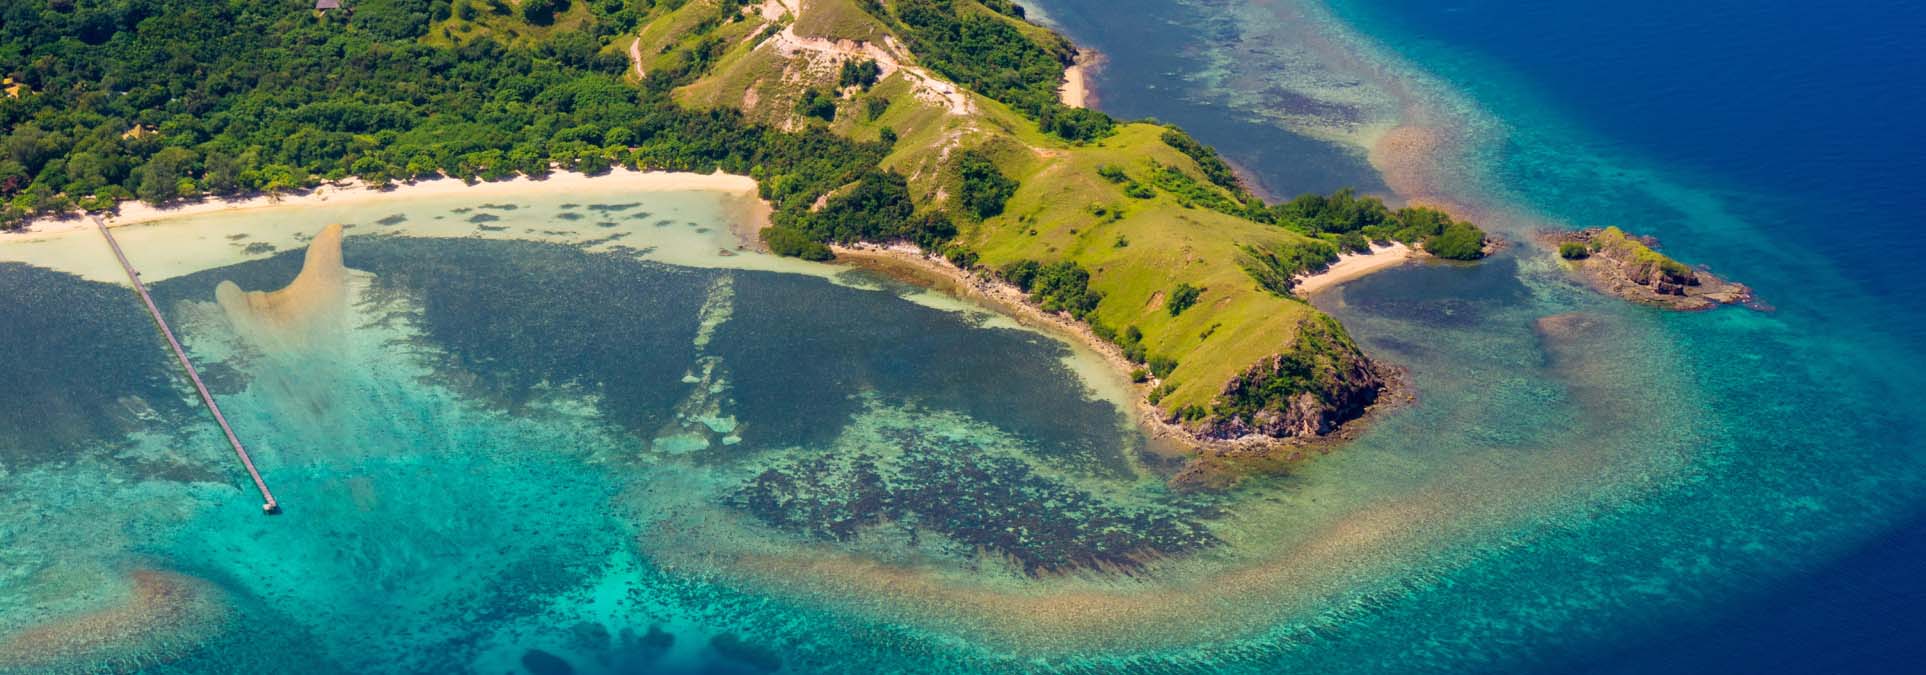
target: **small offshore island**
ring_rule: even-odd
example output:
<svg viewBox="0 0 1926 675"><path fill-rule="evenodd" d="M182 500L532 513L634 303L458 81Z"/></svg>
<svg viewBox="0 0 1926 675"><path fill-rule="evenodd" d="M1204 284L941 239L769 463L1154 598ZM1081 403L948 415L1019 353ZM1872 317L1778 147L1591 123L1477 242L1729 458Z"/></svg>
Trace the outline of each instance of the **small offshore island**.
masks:
<svg viewBox="0 0 1926 675"><path fill-rule="evenodd" d="M1655 238L1632 236L1615 226L1547 234L1543 238L1589 286L1603 293L1635 302L1682 311L1701 311L1732 304L1764 309L1747 286L1724 280L1705 271L1692 268L1657 251L1658 243Z"/></svg>

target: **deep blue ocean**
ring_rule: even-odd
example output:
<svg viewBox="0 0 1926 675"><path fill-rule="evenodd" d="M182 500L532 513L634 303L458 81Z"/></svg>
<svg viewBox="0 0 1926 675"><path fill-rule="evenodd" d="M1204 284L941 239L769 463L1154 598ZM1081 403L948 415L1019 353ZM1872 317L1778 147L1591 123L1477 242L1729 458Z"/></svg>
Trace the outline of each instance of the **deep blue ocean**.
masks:
<svg viewBox="0 0 1926 675"><path fill-rule="evenodd" d="M1916 208L1926 195L1926 44L1926 5L1880 0L1821 8L1798 2L1673 2L1553 3L1500 0L1445 2L1366 0L1340 5L1343 17L1469 93L1563 120L1611 151L1635 155L1699 187L1728 193L1742 218L1775 245L1831 261L1850 283L1885 307L1852 317L1916 345L1926 339L1926 277L1920 274L1926 234ZM1574 662L1574 671L1808 673L1912 671L1926 654L1926 520L1917 520L1810 574L1782 582L1709 617L1696 628ZM1715 249L1697 242L1690 222L1657 234L1672 245L1726 265Z"/></svg>
<svg viewBox="0 0 1926 675"><path fill-rule="evenodd" d="M1326 7L1342 25L1450 90L1502 138L1477 151L1464 168L1486 190L1572 226L1620 224L1659 236L1670 252L1749 282L1779 305L1779 318L1791 324L1846 326L1915 356L1926 341L1926 234L1916 210L1926 190L1926 5L1886 0L1822 7L1792 2L1535 2L1523 0L1339 0ZM1055 24L1106 54L1095 88L1099 106L1117 115L1175 121L1223 150L1268 192L1279 197L1349 185L1381 192L1362 156L1314 150L1315 143L1265 126L1279 109L1318 113L1318 104L1272 83L1292 83L1304 60L1267 32L1303 18L1290 3L1219 1L1108 4L1062 0L1044 3ZM1926 650L1926 519L1915 518L1851 549L1695 615L1679 616L1639 637L1565 651L1550 669L1578 672L1914 672ZM1886 453L1900 461L1919 452L1917 439L1888 436ZM1896 377L1917 383L1916 360L1907 359Z"/></svg>

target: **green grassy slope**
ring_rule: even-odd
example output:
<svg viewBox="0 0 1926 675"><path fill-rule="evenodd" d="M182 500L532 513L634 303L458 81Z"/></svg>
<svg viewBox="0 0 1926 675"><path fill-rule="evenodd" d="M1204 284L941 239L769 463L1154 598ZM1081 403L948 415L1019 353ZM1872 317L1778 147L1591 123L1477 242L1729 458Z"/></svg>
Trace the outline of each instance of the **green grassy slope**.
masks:
<svg viewBox="0 0 1926 675"><path fill-rule="evenodd" d="M1130 181L1148 186L1158 166L1174 167L1235 202L1239 197L1210 183L1195 161L1161 139L1166 127L1140 123L1119 125L1115 133L1098 141L1071 143L1039 130L1037 123L997 101L972 93L968 114L954 114L947 103L902 72L892 73L867 91L845 88L833 123L799 116L794 105L807 89L835 90L843 54L804 51L785 59L770 39L740 39L738 35L767 36L791 24L795 34L881 44L893 28L862 10L856 0L814 0L801 13L768 23L754 11L727 35L729 45L710 71L676 91L678 100L695 107L739 107L756 120L790 126L825 125L838 134L869 141L887 129L898 138L883 166L907 177L918 208L961 213L952 202L959 186L953 163L963 151L980 151L1020 185L1000 214L980 221L959 215L957 244L981 255L977 265L990 271L1019 260L1072 261L1091 272L1090 287L1104 296L1089 320L1104 334L1138 328L1146 356L1174 359L1178 364L1161 383L1160 404L1164 410L1213 409L1226 385L1268 357L1293 350L1302 326L1320 314L1304 302L1264 291L1238 265L1241 246L1301 246L1314 240L1287 229L1193 206L1164 190L1126 194ZM710 10L706 0L694 0L677 11L654 14L642 32L647 47L694 39L683 34L698 24L688 17ZM1204 289L1193 308L1173 316L1162 303L1180 283ZM962 11L984 13L1018 24L1025 33L1055 39L1042 29L965 1ZM1103 166L1121 168L1131 180L1120 184L1099 174ZM872 120L868 101L889 101ZM915 55L898 52L903 63L916 63Z"/></svg>

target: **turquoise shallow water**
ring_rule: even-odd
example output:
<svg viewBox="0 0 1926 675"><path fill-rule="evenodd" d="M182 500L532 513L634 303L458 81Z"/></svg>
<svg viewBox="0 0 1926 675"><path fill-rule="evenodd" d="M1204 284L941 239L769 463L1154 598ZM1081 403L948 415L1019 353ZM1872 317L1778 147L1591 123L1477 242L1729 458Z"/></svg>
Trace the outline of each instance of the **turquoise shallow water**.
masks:
<svg viewBox="0 0 1926 675"><path fill-rule="evenodd" d="M1489 67L1506 55L1424 35L1448 18L1387 4L1342 4L1334 15L1285 3L1145 5L1164 33L1109 33L1091 4L1062 0L1045 7L1080 40L1117 55L1096 82L1106 105L1181 120L1283 193L1348 183L1369 165L1342 142L1409 107L1450 133L1440 190L1486 211L1520 243L1482 265L1419 265L1367 278L1319 299L1376 355L1409 368L1418 400L1297 473L1223 494L1176 494L1116 408L1072 376L1064 345L874 276L713 254L730 215L694 197L666 195L486 205L448 201L344 212L352 304L304 340L238 327L212 302L218 281L275 289L296 274L297 254L262 255L208 233L226 259L156 277L154 289L288 510L268 519L125 288L22 264L0 263L0 350L0 380L23 392L0 420L0 672L453 672L834 672L1519 672L1622 665L1655 637L1722 630L1734 608L1749 612L1915 517L1921 477L1919 358L1909 300L1867 290L1903 274L1863 269L1868 254L1795 255L1774 244L1796 224L1824 227L1824 211L1778 209L1796 192L1753 193L1704 165L1682 166L1576 115L1531 76ZM1575 285L1521 235L1540 224L1597 224L1609 219L1659 234L1675 252L1755 285L1778 310L1667 314L1600 297ZM215 232L229 219L267 232L316 230L328 215L240 215L126 233L140 243L167 232ZM1179 58L1135 67L1115 41L1156 38ZM133 255L147 269L173 266L167 248L148 244ZM588 230L597 243L563 246L550 228Z"/></svg>

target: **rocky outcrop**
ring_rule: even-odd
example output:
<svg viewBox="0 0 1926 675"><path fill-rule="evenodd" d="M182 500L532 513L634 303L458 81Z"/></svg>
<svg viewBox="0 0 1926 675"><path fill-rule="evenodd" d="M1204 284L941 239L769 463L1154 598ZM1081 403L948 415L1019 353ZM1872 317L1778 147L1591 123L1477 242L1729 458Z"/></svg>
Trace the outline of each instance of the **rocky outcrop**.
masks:
<svg viewBox="0 0 1926 675"><path fill-rule="evenodd" d="M1653 237L1629 235L1615 226L1546 234L1545 239L1567 261L1568 266L1597 290L1632 301L1683 311L1705 310L1728 304L1739 304L1763 310L1749 287L1721 279L1702 269L1690 267L1658 252L1658 241Z"/></svg>
<svg viewBox="0 0 1926 675"><path fill-rule="evenodd" d="M1262 360L1228 382L1207 411L1175 411L1173 421L1190 418L1185 427L1199 436L1225 440L1256 436L1286 439L1316 438L1333 433L1343 424L1362 416L1378 399L1386 384L1373 365L1333 318L1321 314L1301 322L1293 348Z"/></svg>

